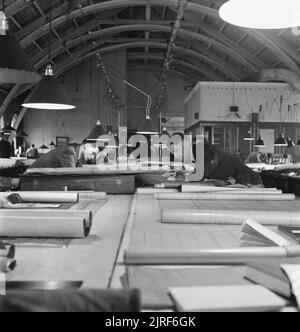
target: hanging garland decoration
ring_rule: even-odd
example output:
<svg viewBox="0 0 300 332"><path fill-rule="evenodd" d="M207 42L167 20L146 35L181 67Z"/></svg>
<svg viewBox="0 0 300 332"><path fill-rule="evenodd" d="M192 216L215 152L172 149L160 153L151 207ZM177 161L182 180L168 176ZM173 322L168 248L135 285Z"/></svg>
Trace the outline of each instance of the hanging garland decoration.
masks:
<svg viewBox="0 0 300 332"><path fill-rule="evenodd" d="M100 52L96 52L97 68L98 70L104 78L105 80L105 91L103 99L104 104L108 106L111 110L117 110L118 112L125 107L125 106L118 92L105 64ZM112 116L111 119L113 118Z"/></svg>
<svg viewBox="0 0 300 332"><path fill-rule="evenodd" d="M109 74L102 57L99 51L96 53L97 63L97 67L98 69L104 77L105 81L105 91L104 100L105 104L112 107L116 109L120 109L125 106L124 105L114 84L112 79Z"/></svg>
<svg viewBox="0 0 300 332"><path fill-rule="evenodd" d="M170 40L167 49L166 55L164 61L162 65L162 71L160 80L158 86L158 91L153 108L153 111L159 113L163 114L164 111L168 103L168 74L170 71L173 63L173 59L172 52L174 47L176 46L175 43L179 29L180 29L186 7L189 0L179 0L178 7L178 11L176 20L173 27Z"/></svg>

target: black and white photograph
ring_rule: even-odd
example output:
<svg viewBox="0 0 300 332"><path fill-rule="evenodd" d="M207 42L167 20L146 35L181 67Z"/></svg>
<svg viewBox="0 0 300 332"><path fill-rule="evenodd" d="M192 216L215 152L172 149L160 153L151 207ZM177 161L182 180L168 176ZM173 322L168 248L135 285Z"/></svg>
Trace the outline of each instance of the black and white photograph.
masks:
<svg viewBox="0 0 300 332"><path fill-rule="evenodd" d="M295 313L300 312L300 0L0 0L0 312L101 313L99 324L101 328L137 329L200 328L202 313L236 312Z"/></svg>

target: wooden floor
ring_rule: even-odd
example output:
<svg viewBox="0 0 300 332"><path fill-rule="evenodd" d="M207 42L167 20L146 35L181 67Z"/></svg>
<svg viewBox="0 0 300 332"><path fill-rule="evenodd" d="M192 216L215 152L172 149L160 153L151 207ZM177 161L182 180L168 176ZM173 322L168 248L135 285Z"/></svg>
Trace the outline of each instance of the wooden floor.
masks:
<svg viewBox="0 0 300 332"><path fill-rule="evenodd" d="M100 209L94 216L94 221L91 233L87 239L77 240L72 240L70 244L65 248L59 245L49 246L49 243L38 243L31 246L17 245L17 261L18 265L14 272L10 273L7 277L8 281L83 281L83 289L101 289L109 287L111 276L113 271L125 225L127 221L132 199L132 196L109 196L107 202L101 207L104 202L99 202Z"/></svg>

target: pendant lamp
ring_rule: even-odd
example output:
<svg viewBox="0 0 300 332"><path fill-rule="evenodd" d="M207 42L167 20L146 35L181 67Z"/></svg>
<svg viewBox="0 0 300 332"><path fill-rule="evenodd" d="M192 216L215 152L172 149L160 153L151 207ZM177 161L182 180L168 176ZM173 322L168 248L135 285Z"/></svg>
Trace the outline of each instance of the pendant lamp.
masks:
<svg viewBox="0 0 300 332"><path fill-rule="evenodd" d="M9 124L8 124L3 128L2 128L1 132L6 135L10 135L12 132L16 132L16 129L14 128Z"/></svg>
<svg viewBox="0 0 300 332"><path fill-rule="evenodd" d="M227 23L242 27L256 29L283 29L292 28L300 26L299 16L300 8L300 0L231 0L223 4L219 11L220 17Z"/></svg>
<svg viewBox="0 0 300 332"><path fill-rule="evenodd" d="M288 144L282 133L281 132L279 136L276 140L274 146L279 147L287 147L288 145Z"/></svg>
<svg viewBox="0 0 300 332"><path fill-rule="evenodd" d="M44 144L38 149L45 150L49 150L49 148Z"/></svg>
<svg viewBox="0 0 300 332"><path fill-rule="evenodd" d="M162 131L161 135L165 135L170 136L167 130L166 126L164 126Z"/></svg>
<svg viewBox="0 0 300 332"><path fill-rule="evenodd" d="M5 14L4 1L2 1L3 5L2 7L2 11L0 11L0 84L27 84L34 83L38 82L41 78L39 74L30 61L19 43L13 35L9 32L9 28L7 18Z"/></svg>
<svg viewBox="0 0 300 332"><path fill-rule="evenodd" d="M150 117L150 115L146 115L146 119L142 125L139 128L137 132L137 134L146 135L158 135L159 133L155 126Z"/></svg>
<svg viewBox="0 0 300 332"><path fill-rule="evenodd" d="M244 141L254 141L255 140L253 136L252 135L251 129L249 132L248 130L248 133L246 137L244 137Z"/></svg>
<svg viewBox="0 0 300 332"><path fill-rule="evenodd" d="M152 121L150 116L151 110L152 100L151 96L147 94L143 91L138 88L125 80L123 80L123 82L135 90L147 97L146 115L146 119L145 120L139 128L137 132L137 134L146 135L159 135L159 131L158 130Z"/></svg>
<svg viewBox="0 0 300 332"><path fill-rule="evenodd" d="M100 137L104 135L106 135L106 133L104 129L101 124L101 121L99 120L97 120L96 124L92 131L91 132L85 140L85 141L90 142L94 142L103 140ZM104 140L107 141L107 139Z"/></svg>
<svg viewBox="0 0 300 332"><path fill-rule="evenodd" d="M28 97L22 105L24 107L33 109L54 110L70 110L76 108L62 86L54 76L52 67L49 63L45 72L45 76L43 78Z"/></svg>
<svg viewBox="0 0 300 332"><path fill-rule="evenodd" d="M260 136L257 141L256 141L254 146L257 148L261 148L266 147L264 140L260 137L262 136Z"/></svg>
<svg viewBox="0 0 300 332"><path fill-rule="evenodd" d="M53 110L70 110L76 108L62 86L54 76L53 69L51 64L51 40L49 36L49 63L46 69L44 77L42 79L32 92L26 99L22 106L28 108L34 109ZM52 31L52 16L50 8L49 23L49 33L53 32Z"/></svg>
<svg viewBox="0 0 300 332"><path fill-rule="evenodd" d="M24 138L28 137L28 133L27 135L22 129L21 131L17 132L17 137Z"/></svg>
<svg viewBox="0 0 300 332"><path fill-rule="evenodd" d="M55 148L56 146L56 144L52 141L50 144L51 149L52 148Z"/></svg>

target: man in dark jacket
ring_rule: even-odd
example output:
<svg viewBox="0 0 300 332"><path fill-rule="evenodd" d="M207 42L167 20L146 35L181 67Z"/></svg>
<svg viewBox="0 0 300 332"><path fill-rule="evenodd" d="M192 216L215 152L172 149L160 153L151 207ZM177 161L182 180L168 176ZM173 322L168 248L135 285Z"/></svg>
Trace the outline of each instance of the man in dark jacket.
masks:
<svg viewBox="0 0 300 332"><path fill-rule="evenodd" d="M10 143L8 141L8 136L3 133L1 133L0 138L0 158L6 158L6 159L11 157L12 155L12 149Z"/></svg>
<svg viewBox="0 0 300 332"><path fill-rule="evenodd" d="M215 179L225 181L232 177L237 183L244 185L262 185L262 181L259 175L247 166L240 161L237 157L227 152L218 149L213 146L207 142L205 142L205 178L210 179Z"/></svg>
<svg viewBox="0 0 300 332"><path fill-rule="evenodd" d="M32 164L31 168L71 168L80 167L84 164L88 163L88 161L93 159L98 150L96 149L95 144L89 143L84 143L80 145L78 144L72 144L60 147L57 148L42 156L36 161Z"/></svg>

